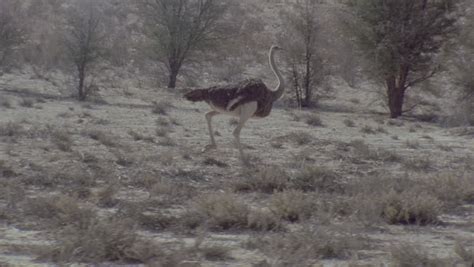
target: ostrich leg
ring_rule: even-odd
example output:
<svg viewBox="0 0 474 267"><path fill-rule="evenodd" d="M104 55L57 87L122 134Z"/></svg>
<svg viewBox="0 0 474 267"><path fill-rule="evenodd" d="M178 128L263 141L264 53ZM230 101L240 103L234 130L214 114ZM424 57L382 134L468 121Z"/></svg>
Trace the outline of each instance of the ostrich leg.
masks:
<svg viewBox="0 0 474 267"><path fill-rule="evenodd" d="M257 102L249 102L239 107L239 123L238 125L233 132L233 134L235 138L236 145L239 150L240 155L241 159L245 162L245 159L241 143L240 142L240 132L244 125L246 121L254 115L257 110Z"/></svg>
<svg viewBox="0 0 474 267"><path fill-rule="evenodd" d="M215 111L211 111L205 114L205 115L208 127L210 138L210 144L205 147L203 151L207 151L211 149L215 149L217 146L215 141L211 123L212 119L212 117L219 114L219 112Z"/></svg>

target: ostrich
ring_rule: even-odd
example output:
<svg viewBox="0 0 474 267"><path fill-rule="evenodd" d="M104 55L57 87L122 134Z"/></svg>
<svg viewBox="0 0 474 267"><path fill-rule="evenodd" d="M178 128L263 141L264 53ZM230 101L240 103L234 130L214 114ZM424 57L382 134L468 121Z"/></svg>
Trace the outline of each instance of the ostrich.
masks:
<svg viewBox="0 0 474 267"><path fill-rule="evenodd" d="M216 86L204 89L196 89L189 92L184 95L186 99L193 102L204 101L213 109L205 114L210 137L210 144L205 147L204 151L217 148L213 133L211 122L213 116L220 114L224 114L239 117L239 121L238 125L233 132L235 138L235 142L240 154L241 158L245 159L240 141L240 132L246 121L250 118L262 118L269 115L274 101L278 100L282 95L284 91L284 82L281 74L275 65L274 56L276 51L282 50L279 46L272 45L269 51L269 62L271 70L273 71L278 81L278 84L275 89L271 90L259 79L248 79L235 84L224 86Z"/></svg>

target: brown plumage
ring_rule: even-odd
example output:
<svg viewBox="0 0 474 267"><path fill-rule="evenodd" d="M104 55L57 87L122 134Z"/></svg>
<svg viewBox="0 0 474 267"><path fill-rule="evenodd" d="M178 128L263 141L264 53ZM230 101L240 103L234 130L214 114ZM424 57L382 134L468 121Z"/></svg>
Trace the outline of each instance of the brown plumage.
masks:
<svg viewBox="0 0 474 267"><path fill-rule="evenodd" d="M283 78L278 70L275 66L274 57L274 52L282 49L277 46L271 46L269 53L269 63L272 70L276 76L278 81L278 86L273 90L268 89L266 85L259 79L249 79L235 84L224 86L218 86L202 89L195 89L185 94L184 98L193 102L205 101L213 109L206 114L206 118L211 142L205 150L211 149L217 147L214 137L211 121L213 116L220 114L227 114L239 117L239 122L233 133L238 148L242 159L245 159L240 141L240 132L245 123L249 118L254 117L260 118L268 116L271 111L273 102L280 98L283 94L284 88Z"/></svg>
<svg viewBox="0 0 474 267"><path fill-rule="evenodd" d="M239 106L253 101L257 101L257 110L253 116L256 117L265 117L270 114L273 102L272 93L260 79L247 79L236 84L232 84L225 86L216 86L204 89L196 89L189 92L183 96L188 100L194 102L204 101L208 104L223 110L232 111Z"/></svg>

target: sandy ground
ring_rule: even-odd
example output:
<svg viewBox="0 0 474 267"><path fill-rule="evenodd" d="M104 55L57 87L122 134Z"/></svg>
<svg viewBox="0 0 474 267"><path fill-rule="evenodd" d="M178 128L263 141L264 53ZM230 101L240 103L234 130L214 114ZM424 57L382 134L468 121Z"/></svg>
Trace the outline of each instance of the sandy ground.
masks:
<svg viewBox="0 0 474 267"><path fill-rule="evenodd" d="M108 175L124 180L132 180L144 174L185 182L205 191L225 191L228 183L240 176L247 167L242 165L233 144L231 123L228 116L216 116L214 120L218 149L204 153L200 151L209 141L204 115L208 108L204 103L192 104L181 99L178 94L164 90L128 87L127 91L116 89L105 89L99 92L105 103L80 103L70 98L49 82L32 79L25 75L3 75L0 84L0 99L9 101L12 107L0 107L0 125L16 121L29 130L48 126L65 130L73 137L72 152L58 151L51 142L41 137L20 137L15 143L7 138L0 138L0 158L21 177L34 175L36 165L48 169L67 169L78 165L83 156L91 153L111 166ZM434 175L462 170L473 177L472 158L474 147L472 128L442 128L435 124L422 122L408 118L389 120L386 115L366 111L367 97L361 93L346 88L339 91L334 100L322 102L322 108L312 111L297 111L281 107L276 107L268 118L248 121L240 136L253 165L277 165L291 174L305 166L326 166L350 181L368 174L402 175L408 171L402 163L390 163L360 159L358 164L349 163L344 151L340 147L355 140L362 140L372 148L390 150L407 159L430 159L430 168L412 172L413 176ZM426 226L381 225L357 230L369 239L370 248L355 252L353 259L319 261L321 266L348 266L352 264L378 266L390 262L386 248L398 244L417 244L426 249L432 257L453 257L454 242L461 240L469 247L474 247L474 206L466 205L441 216L442 225ZM0 217L0 266L47 266L51 264L35 262L36 256L20 248L27 246L52 244L51 232L31 230L24 224L10 223ZM205 241L231 247L232 260L224 262L203 261L201 266L250 266L266 259L262 253L241 247L255 233L231 232L209 232ZM90 129L106 131L114 141L124 145L111 150L81 134ZM194 242L194 236L178 236L171 232L144 232L140 233L159 242ZM144 190L121 188L118 198L136 201L149 197ZM306 133L312 137L309 143L300 146L290 139L293 133ZM152 101L169 103L166 116L152 113ZM310 126L303 120L306 114L318 114L323 124L319 127ZM157 119L170 131L168 140L156 136ZM156 142L135 141L130 137L130 130L154 138ZM29 187L25 193L27 197L55 193ZM133 160L132 168L114 163L119 155ZM23 99L33 99L33 107L25 107L20 104ZM202 164L206 159L213 159L224 165ZM346 125L346 120L354 121L354 128ZM5 199L0 199L0 208L5 206ZM172 146L165 143L172 139ZM363 131L364 127L374 131Z"/></svg>

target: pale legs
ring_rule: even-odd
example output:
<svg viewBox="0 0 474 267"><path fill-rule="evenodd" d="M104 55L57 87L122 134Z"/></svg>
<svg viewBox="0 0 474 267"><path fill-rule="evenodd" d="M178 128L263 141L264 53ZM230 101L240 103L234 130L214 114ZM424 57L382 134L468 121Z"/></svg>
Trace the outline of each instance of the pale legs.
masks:
<svg viewBox="0 0 474 267"><path fill-rule="evenodd" d="M257 110L258 104L257 106L257 102L250 102L240 106L237 108L239 112L238 114L239 116L239 121L238 125L233 132L233 134L235 138L235 142L240 154L241 159L245 162L246 162L246 158L245 158L240 140L240 133L242 128L247 120L253 116Z"/></svg>
<svg viewBox="0 0 474 267"><path fill-rule="evenodd" d="M203 151L208 151L208 150L217 148L216 142L215 141L211 123L212 117L219 114L219 112L215 111L211 111L205 114L205 115L207 123L211 141L210 144L205 147Z"/></svg>
<svg viewBox="0 0 474 267"><path fill-rule="evenodd" d="M245 161L245 158L240 140L240 133L246 121L254 115L258 108L257 102L250 102L242 105L237 108L231 112L227 112L221 113L217 111L211 111L205 114L206 119L208 127L210 138L210 144L206 146L203 150L205 152L209 150L214 149L217 147L215 140L213 131L212 126L212 119L215 115L222 114L226 114L233 115L239 117L239 121L238 125L233 132L235 139L235 144L239 151L240 156L243 161Z"/></svg>

